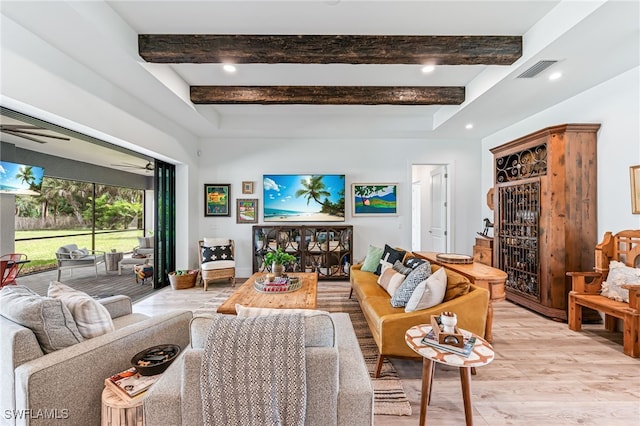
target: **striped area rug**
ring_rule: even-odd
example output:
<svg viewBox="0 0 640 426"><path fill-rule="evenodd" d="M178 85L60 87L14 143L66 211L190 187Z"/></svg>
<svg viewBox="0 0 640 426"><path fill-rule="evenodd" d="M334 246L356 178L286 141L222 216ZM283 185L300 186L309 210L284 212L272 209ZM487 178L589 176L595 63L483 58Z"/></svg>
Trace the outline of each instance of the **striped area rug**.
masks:
<svg viewBox="0 0 640 426"><path fill-rule="evenodd" d="M350 287L348 282L327 282L323 281L319 283L318 298L318 309L333 312L344 312L349 313L370 375L375 396L374 403L374 415L386 415L407 416L411 415L411 407L395 368L386 358L379 378L372 378L377 359L378 351L363 314L355 297L348 299ZM213 293L210 286L211 298L194 311L194 314L209 313L215 313L218 306L226 300L234 289L230 288L223 288Z"/></svg>

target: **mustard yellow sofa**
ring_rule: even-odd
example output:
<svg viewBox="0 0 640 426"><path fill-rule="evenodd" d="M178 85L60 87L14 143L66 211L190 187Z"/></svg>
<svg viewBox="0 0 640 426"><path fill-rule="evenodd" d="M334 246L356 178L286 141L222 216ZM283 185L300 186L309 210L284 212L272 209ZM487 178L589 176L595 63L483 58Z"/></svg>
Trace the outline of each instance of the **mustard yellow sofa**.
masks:
<svg viewBox="0 0 640 426"><path fill-rule="evenodd" d="M379 354L375 374L378 378L385 357L420 358L405 342L405 332L414 325L429 323L431 315L438 315L444 311L450 311L456 313L458 320L458 327L472 332L483 337L485 329L489 300L489 292L485 289L472 285L467 278L455 272L445 269L447 277L447 294L443 303L427 309L406 313L404 308L394 308L390 302L391 296L377 283L378 275L361 270L362 264L356 264L351 267L350 274L350 280L353 294L355 294L379 350ZM468 293L456 296L462 288L468 288ZM431 265L432 272L438 270L441 266Z"/></svg>

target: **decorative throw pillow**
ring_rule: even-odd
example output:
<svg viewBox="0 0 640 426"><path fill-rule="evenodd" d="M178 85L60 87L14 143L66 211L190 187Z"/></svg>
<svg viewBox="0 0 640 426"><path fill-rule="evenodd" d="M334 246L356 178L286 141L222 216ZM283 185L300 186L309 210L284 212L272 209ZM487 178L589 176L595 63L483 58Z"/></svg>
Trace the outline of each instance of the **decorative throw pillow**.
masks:
<svg viewBox="0 0 640 426"><path fill-rule="evenodd" d="M375 272L378 266L383 253L383 248L381 248L370 245L368 249L368 252L361 268L362 271L371 272Z"/></svg>
<svg viewBox="0 0 640 426"><path fill-rule="evenodd" d="M417 286L411 296L405 307L405 312L410 312L429 308L441 304L444 298L447 286L447 275L442 267Z"/></svg>
<svg viewBox="0 0 640 426"><path fill-rule="evenodd" d="M138 237L138 242L139 248L153 248L154 246L154 238L152 237Z"/></svg>
<svg viewBox="0 0 640 426"><path fill-rule="evenodd" d="M224 260L234 260L230 245L224 245L222 246L214 246L210 247L204 246L202 250L202 263Z"/></svg>
<svg viewBox="0 0 640 426"><path fill-rule="evenodd" d="M56 281L51 281L48 290L48 296L57 299L61 300L71 313L80 333L86 340L115 330L111 316L105 306L104 306L86 293L75 289Z"/></svg>
<svg viewBox="0 0 640 426"><path fill-rule="evenodd" d="M470 282L465 278L463 276L456 273L452 273L451 275L447 275L447 288L443 302L445 302L466 294L470 291ZM446 269L442 267L438 269Z"/></svg>
<svg viewBox="0 0 640 426"><path fill-rule="evenodd" d="M426 262L428 262L424 259L423 259L415 257L409 257L404 261L404 265L409 268L414 269L418 266Z"/></svg>
<svg viewBox="0 0 640 426"><path fill-rule="evenodd" d="M406 275L396 271L393 267L387 266L383 266L382 271L377 281L378 284L385 289L386 292L391 296L393 296L397 290L402 284L406 278Z"/></svg>
<svg viewBox="0 0 640 426"><path fill-rule="evenodd" d="M11 285L3 288L0 292L0 315L33 331L44 353L49 353L85 341L80 333L70 312L61 300L38 295L26 287L18 285Z"/></svg>
<svg viewBox="0 0 640 426"><path fill-rule="evenodd" d="M406 278L400 287L395 292L391 299L391 305L394 307L405 307L415 289L420 283L428 278L431 274L430 264L426 263L421 265L412 271Z"/></svg>
<svg viewBox="0 0 640 426"><path fill-rule="evenodd" d="M606 281L602 283L601 294L602 295L617 301L629 302L629 290L620 287L624 284L640 284L640 269L627 266L622 262L611 260L609 266L609 272Z"/></svg>
<svg viewBox="0 0 640 426"><path fill-rule="evenodd" d="M389 263L392 265L398 260L402 261L404 257L406 252L402 250L397 250L390 247L389 245L385 244L384 250L380 261L384 261ZM382 265L381 264L376 267L375 275L381 275L381 269Z"/></svg>
<svg viewBox="0 0 640 426"><path fill-rule="evenodd" d="M70 258L73 259L81 259L89 254L89 253L88 249L84 248L76 250L72 250L70 253Z"/></svg>
<svg viewBox="0 0 640 426"><path fill-rule="evenodd" d="M399 260L393 264L393 269L402 274L406 276L407 275L412 271L412 268L406 266Z"/></svg>

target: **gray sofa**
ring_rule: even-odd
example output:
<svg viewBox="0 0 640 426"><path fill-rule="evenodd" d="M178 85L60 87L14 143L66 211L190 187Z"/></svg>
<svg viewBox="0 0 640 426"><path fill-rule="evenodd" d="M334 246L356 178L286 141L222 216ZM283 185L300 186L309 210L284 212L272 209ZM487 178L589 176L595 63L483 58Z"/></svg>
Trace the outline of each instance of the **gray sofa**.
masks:
<svg viewBox="0 0 640 426"><path fill-rule="evenodd" d="M186 349L189 343L189 323L193 314L189 311L177 311L152 317L132 312L131 300L125 296L114 296L100 300L110 313L117 330L50 353L44 354L33 332L28 328L22 326L0 315L0 329L2 333L2 343L0 347L0 424L5 425L99 425L101 420L101 396L104 386L104 378L130 367L130 359L139 351L158 344L175 343Z"/></svg>
<svg viewBox="0 0 640 426"><path fill-rule="evenodd" d="M353 426L373 424L373 391L368 373L349 315L345 313L316 316L318 320L311 323L309 317L305 317L305 351L307 388L306 425L345 425ZM173 426L184 425L195 426L203 424L203 413L200 390L200 370L206 336L211 323L211 317L196 316L191 323L191 347L182 353L180 358L171 365L156 384L144 396L144 413L146 426Z"/></svg>
<svg viewBox="0 0 640 426"><path fill-rule="evenodd" d="M64 246L59 247L55 253L57 262L57 280L60 281L62 271L85 267L91 267L95 268L96 278L98 274L98 265L103 263L105 270L105 274L107 271L107 266L105 260L105 252L103 251L85 249L81 249L75 244L69 244Z"/></svg>

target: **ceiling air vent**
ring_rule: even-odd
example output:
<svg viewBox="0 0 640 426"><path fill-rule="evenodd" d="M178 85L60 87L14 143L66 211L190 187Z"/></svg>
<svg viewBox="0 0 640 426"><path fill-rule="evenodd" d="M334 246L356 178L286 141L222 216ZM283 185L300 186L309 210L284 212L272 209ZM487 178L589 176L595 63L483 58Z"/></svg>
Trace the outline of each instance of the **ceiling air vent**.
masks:
<svg viewBox="0 0 640 426"><path fill-rule="evenodd" d="M516 77L519 78L532 78L548 68L549 67L557 62L556 60L543 60L536 63L521 74Z"/></svg>

